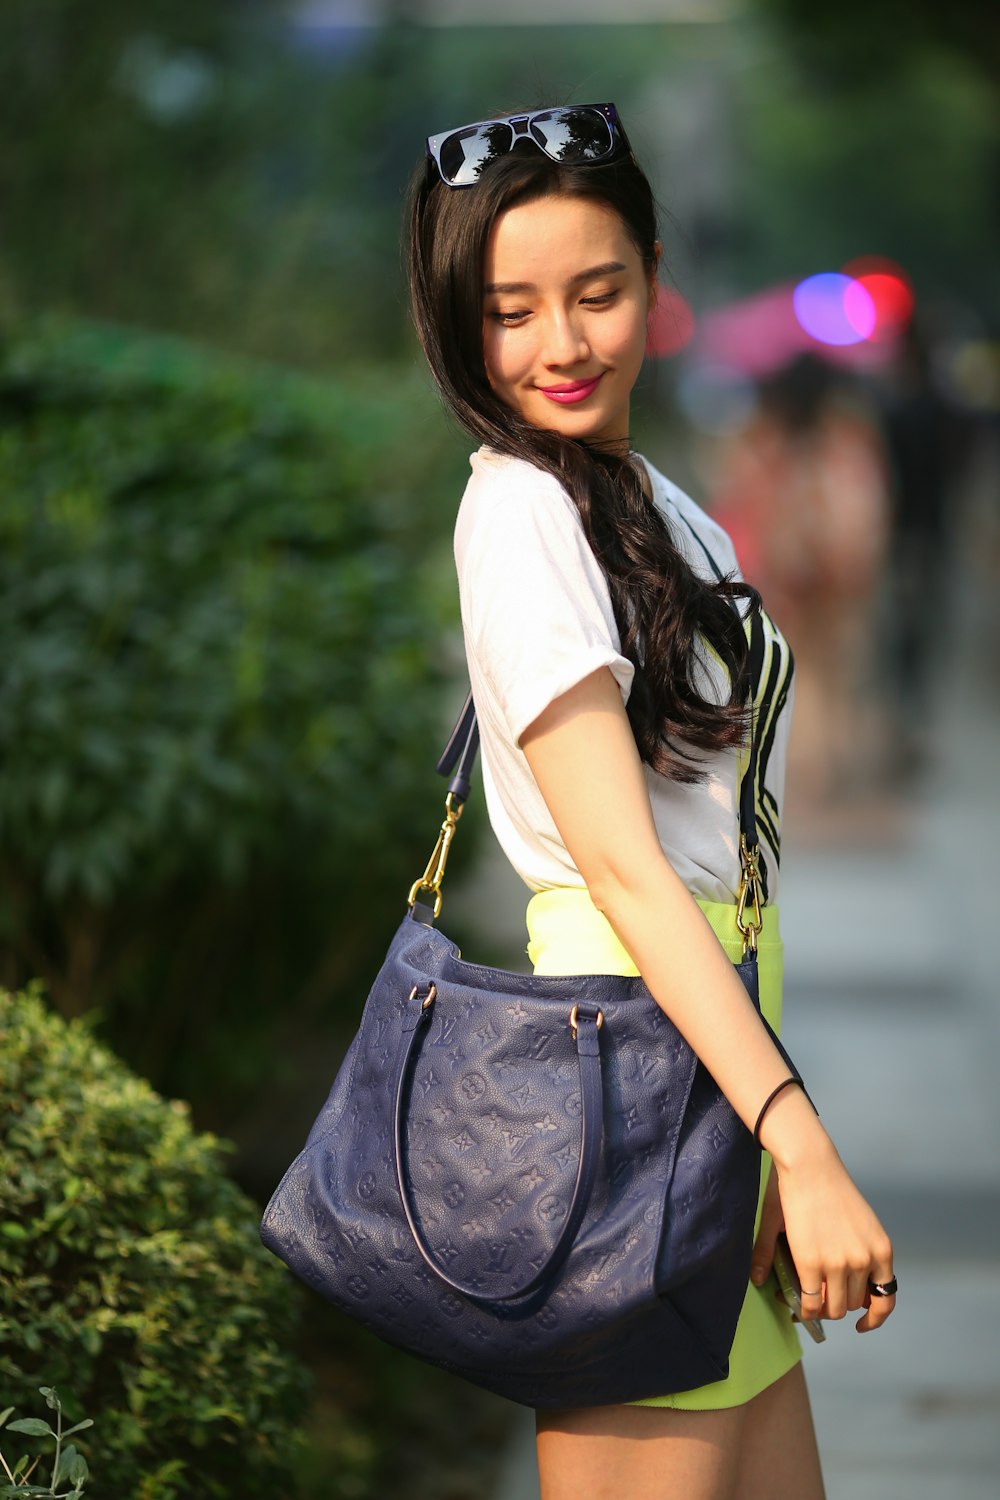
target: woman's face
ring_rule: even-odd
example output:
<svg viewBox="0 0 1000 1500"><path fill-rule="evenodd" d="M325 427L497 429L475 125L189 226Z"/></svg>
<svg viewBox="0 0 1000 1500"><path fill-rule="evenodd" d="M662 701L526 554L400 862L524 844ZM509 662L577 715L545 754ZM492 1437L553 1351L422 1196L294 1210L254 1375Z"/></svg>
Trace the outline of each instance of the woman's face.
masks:
<svg viewBox="0 0 1000 1500"><path fill-rule="evenodd" d="M617 213L602 203L584 198L549 196L505 211L493 225L484 260L483 345L486 374L497 397L534 425L577 439L612 441L628 439L630 396L644 356L647 320L654 294L655 272L649 273Z"/></svg>

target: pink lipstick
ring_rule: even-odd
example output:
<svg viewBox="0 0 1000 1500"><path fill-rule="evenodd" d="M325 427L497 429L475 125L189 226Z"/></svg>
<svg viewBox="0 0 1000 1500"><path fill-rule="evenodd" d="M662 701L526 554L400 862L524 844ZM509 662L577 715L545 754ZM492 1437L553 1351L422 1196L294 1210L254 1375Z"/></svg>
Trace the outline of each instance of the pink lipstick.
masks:
<svg viewBox="0 0 1000 1500"><path fill-rule="evenodd" d="M599 375L590 379L571 382L550 387L537 387L540 391L550 399L560 404L575 404L588 398L596 388L603 375Z"/></svg>

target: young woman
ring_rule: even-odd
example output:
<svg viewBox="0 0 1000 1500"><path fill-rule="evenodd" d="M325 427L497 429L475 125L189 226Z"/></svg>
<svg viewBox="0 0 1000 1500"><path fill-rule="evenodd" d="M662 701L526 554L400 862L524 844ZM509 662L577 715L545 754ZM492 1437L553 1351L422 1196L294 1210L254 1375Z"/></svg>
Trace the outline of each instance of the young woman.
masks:
<svg viewBox="0 0 1000 1500"><path fill-rule="evenodd" d="M759 942L763 1011L777 1030L780 1019L780 947L776 908L780 807L790 700L791 657L777 629L762 612L764 648L751 658L747 631L760 600L737 577L730 540L696 505L629 447L630 396L641 366L661 251L651 193L612 104L549 109L478 123L431 137L411 201L409 258L414 318L436 381L453 413L479 445L458 517L455 544L468 663L482 737L484 783L492 825L507 855L534 894L528 905L529 955L539 973L639 973L751 1129L763 1113L761 1195L752 1275L725 1381L625 1405L537 1413L542 1500L724 1500L818 1500L823 1488L796 1333L768 1275L782 1224L801 1278L804 1317L837 1319L862 1308L859 1331L877 1328L895 1307L891 1242L851 1180L821 1123L766 1033L732 969L741 947L736 902L741 880L737 792L750 722L761 731L756 794L765 903Z"/></svg>

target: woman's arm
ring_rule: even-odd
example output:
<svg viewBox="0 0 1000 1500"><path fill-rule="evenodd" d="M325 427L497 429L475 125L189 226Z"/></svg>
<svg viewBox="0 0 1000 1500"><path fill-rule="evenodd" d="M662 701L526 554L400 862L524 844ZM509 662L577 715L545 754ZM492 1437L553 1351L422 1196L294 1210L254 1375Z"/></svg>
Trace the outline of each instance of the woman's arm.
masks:
<svg viewBox="0 0 1000 1500"><path fill-rule="evenodd" d="M744 1123L752 1129L763 1101L789 1072L704 916L663 853L657 837L643 770L618 687L608 668L600 668L553 701L521 736L521 748L560 834L598 909L606 916L657 1001L708 1068ZM842 1317L848 1308L865 1306L867 1277L885 1281L892 1273L889 1239L850 1179L831 1142L800 1089L781 1092L766 1115L760 1138L775 1160L790 1245L804 1288L826 1288L826 1297L803 1298L805 1316ZM857 1326L876 1327L891 1310L895 1299L878 1299Z"/></svg>

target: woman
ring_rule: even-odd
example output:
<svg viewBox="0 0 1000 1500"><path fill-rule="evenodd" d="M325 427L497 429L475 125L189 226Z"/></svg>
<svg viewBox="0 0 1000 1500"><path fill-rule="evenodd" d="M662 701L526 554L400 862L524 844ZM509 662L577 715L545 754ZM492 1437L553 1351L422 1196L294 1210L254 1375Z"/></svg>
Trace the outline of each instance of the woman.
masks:
<svg viewBox="0 0 1000 1500"><path fill-rule="evenodd" d="M729 539L686 497L629 448L630 396L642 362L660 255L651 194L612 104L546 110L478 123L431 137L411 202L409 254L414 319L435 378L454 414L480 445L458 517L455 542L468 661L482 737L484 779L491 821L505 852L535 894L528 905L529 953L540 973L638 972L751 1129L759 1122L764 1155L754 1269L725 1382L625 1405L537 1413L542 1500L685 1496L685 1500L815 1500L823 1487L796 1336L767 1279L782 1223L802 1281L803 1317L836 1319L861 1308L860 1331L878 1328L895 1306L891 1245L881 1225L852 1182L805 1094L796 1086L736 977L736 895L741 879L736 807L742 752L752 716L763 729L756 795L766 904L760 941L763 1011L776 1027L780 1016L780 947L774 903L791 662L779 632L763 614L765 650L751 663L747 631L759 600L738 580Z"/></svg>

